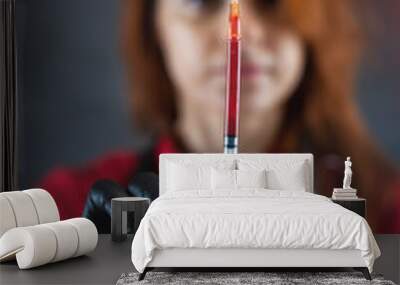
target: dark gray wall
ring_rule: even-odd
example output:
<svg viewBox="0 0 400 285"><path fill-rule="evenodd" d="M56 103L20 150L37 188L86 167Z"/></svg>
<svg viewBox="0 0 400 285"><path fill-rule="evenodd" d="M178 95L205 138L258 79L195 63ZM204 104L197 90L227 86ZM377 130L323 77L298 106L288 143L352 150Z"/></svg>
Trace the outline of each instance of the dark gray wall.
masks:
<svg viewBox="0 0 400 285"><path fill-rule="evenodd" d="M383 148L389 158L400 164L400 82L399 78L400 70L400 40L399 36L400 22L400 1L396 0L391 0L379 1L371 0L363 1L361 0L357 2L363 7L369 5L367 12L364 18L364 26L366 29L366 35L365 54L361 68L358 87L358 99L362 112L371 132L378 142Z"/></svg>
<svg viewBox="0 0 400 285"><path fill-rule="evenodd" d="M123 72L118 55L118 28L119 0L17 0L18 25L20 90L21 125L20 164L21 188L28 187L49 169L57 165L78 165L108 151L123 147L129 148L141 146L144 140L131 130L128 105L124 90ZM380 31L373 38L373 49L369 52L362 68L358 100L372 132L389 156L400 162L400 135L399 131L400 113L400 81L398 77L400 70L399 54L400 42L398 35L400 9L396 10L397 0L371 1L378 18Z"/></svg>
<svg viewBox="0 0 400 285"><path fill-rule="evenodd" d="M131 149L135 142L131 128L127 99L124 95L122 76L123 72L118 55L118 27L119 1L109 0L18 0L19 51L20 81L20 157L20 177L21 187L26 187L43 175L43 171L58 165L75 165L94 158L100 154L118 148L125 147Z"/></svg>

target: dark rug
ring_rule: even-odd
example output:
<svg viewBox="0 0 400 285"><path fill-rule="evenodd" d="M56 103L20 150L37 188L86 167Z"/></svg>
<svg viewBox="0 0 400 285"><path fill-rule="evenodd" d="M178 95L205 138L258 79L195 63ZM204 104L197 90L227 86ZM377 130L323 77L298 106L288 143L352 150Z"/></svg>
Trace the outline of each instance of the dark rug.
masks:
<svg viewBox="0 0 400 285"><path fill-rule="evenodd" d="M286 285L309 284L326 284L330 285L343 284L368 284L391 285L396 285L393 282L385 280L379 275L372 275L373 281L366 280L362 274L358 272L242 272L181 272L148 272L144 281L138 281L139 273L133 273L123 274L117 282L117 285L132 285L141 284L139 285L154 284L160 285L169 284L173 285L196 284L230 285L235 284L265 284L270 285L281 284Z"/></svg>

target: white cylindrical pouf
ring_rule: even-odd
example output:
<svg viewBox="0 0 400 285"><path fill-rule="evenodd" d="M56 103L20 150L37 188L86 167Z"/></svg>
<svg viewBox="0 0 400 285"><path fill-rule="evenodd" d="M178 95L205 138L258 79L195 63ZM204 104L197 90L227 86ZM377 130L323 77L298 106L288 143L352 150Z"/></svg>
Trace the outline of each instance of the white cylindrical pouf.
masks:
<svg viewBox="0 0 400 285"><path fill-rule="evenodd" d="M29 189L22 192L29 195L33 202L36 209L37 215L38 213L39 224L43 224L48 223L55 222L60 220L59 212L56 204L54 200L50 194L46 191L42 189Z"/></svg>
<svg viewBox="0 0 400 285"><path fill-rule="evenodd" d="M0 240L0 258L3 258L7 254L16 254L17 263L20 269L27 269L47 264L53 260L57 250L57 243L55 233L50 229L40 225L28 227L10 229Z"/></svg>
<svg viewBox="0 0 400 285"><path fill-rule="evenodd" d="M96 248L98 240L98 234L97 229L94 224L90 220L83 218L77 218L73 219L64 221L74 226L78 233L79 242L77 251L74 256L75 257L88 253L92 251Z"/></svg>
<svg viewBox="0 0 400 285"><path fill-rule="evenodd" d="M16 222L13 210L7 198L3 197L2 193L0 193L0 237L9 230L16 227Z"/></svg>
<svg viewBox="0 0 400 285"><path fill-rule="evenodd" d="M23 192L19 191L12 192L4 192L0 194L9 201L14 213L17 227L23 227L37 225L39 222L37 213L34 205L32 200L29 195Z"/></svg>
<svg viewBox="0 0 400 285"><path fill-rule="evenodd" d="M61 222L25 227L14 228L6 232L0 239L0 262L12 260L16 257L18 265L20 269L27 269L40 266L46 264L84 255L94 250L98 240L97 229L91 221L83 218L78 218Z"/></svg>
<svg viewBox="0 0 400 285"><path fill-rule="evenodd" d="M46 227L52 230L56 236L57 242L57 250L56 254L51 262L56 262L70 258L74 256L78 248L78 244L79 240L78 234L75 228L69 223L62 221L63 222L58 222L41 225L44 227Z"/></svg>

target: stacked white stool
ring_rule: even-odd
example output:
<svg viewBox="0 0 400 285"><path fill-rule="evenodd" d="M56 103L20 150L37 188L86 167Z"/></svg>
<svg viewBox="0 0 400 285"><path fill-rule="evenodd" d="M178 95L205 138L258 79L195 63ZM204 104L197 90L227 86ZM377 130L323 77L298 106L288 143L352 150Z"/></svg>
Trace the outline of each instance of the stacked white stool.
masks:
<svg viewBox="0 0 400 285"><path fill-rule="evenodd" d="M59 213L55 201L47 191L40 189L31 189L31 190L0 193L0 262L16 259L20 269L27 269L87 254L95 249L98 241L98 234L95 225L89 220L81 218L60 221Z"/></svg>

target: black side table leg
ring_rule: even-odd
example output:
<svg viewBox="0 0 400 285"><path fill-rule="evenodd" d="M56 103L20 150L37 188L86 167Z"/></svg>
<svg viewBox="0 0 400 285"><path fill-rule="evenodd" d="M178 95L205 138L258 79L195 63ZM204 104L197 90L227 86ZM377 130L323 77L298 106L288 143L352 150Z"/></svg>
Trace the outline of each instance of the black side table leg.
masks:
<svg viewBox="0 0 400 285"><path fill-rule="evenodd" d="M140 223L146 212L149 206L148 203L143 203L135 205L134 216L134 234L138 230Z"/></svg>
<svg viewBox="0 0 400 285"><path fill-rule="evenodd" d="M112 202L111 224L111 228L112 240L115 241L119 241L122 235L122 225L121 221L122 217L121 216L122 212L122 208L121 205L117 204Z"/></svg>
<svg viewBox="0 0 400 285"><path fill-rule="evenodd" d="M119 203L116 203L112 201L112 209L111 224L111 228L112 240L115 241L124 241L127 237L127 212L123 209L123 205Z"/></svg>

